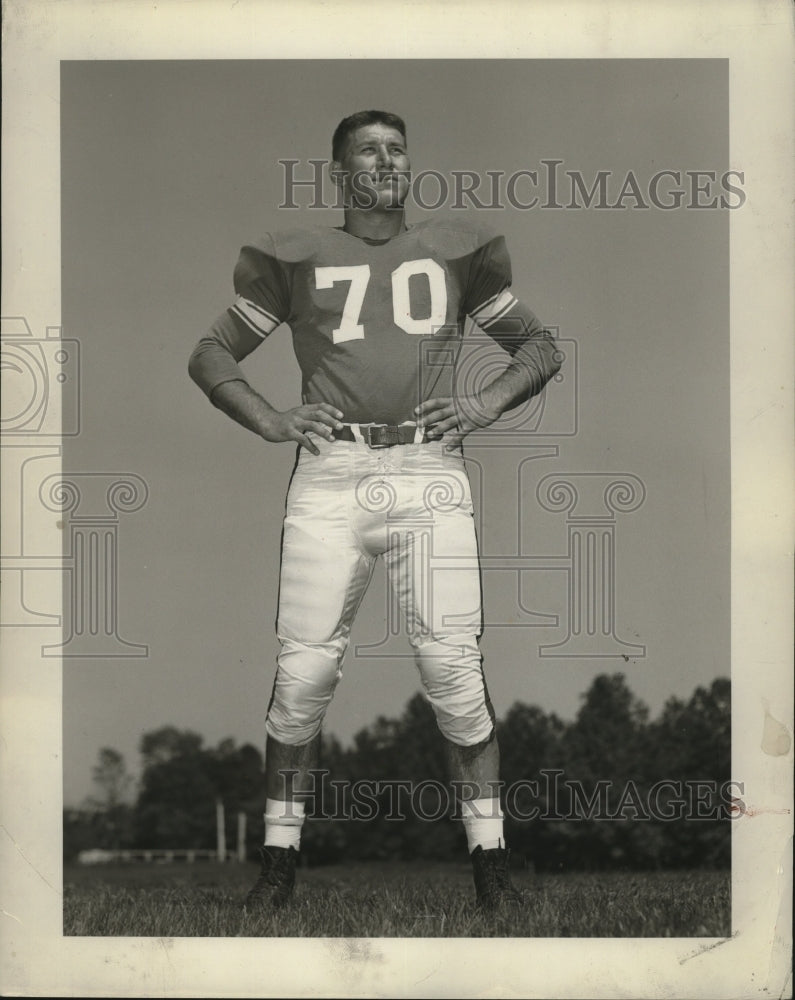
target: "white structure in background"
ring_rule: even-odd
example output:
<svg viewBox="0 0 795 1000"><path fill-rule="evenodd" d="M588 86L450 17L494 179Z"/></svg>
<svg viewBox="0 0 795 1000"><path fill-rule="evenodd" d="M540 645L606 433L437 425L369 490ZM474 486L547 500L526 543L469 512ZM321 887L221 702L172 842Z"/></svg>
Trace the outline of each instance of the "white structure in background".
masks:
<svg viewBox="0 0 795 1000"><path fill-rule="evenodd" d="M227 853L225 831L225 815L223 803L219 798L216 802L217 840L216 849L129 849L109 850L96 848L80 851L77 856L78 864L89 865L110 863L115 861L128 862L169 863L177 861L192 863L198 860L215 860L223 862L227 860L246 861L246 814L242 811L237 813L236 853Z"/></svg>

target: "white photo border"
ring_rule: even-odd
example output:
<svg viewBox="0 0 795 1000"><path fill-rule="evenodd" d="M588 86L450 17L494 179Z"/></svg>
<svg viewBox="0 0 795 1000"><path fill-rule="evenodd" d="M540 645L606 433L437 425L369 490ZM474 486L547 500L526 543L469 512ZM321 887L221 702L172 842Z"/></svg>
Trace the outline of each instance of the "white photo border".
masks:
<svg viewBox="0 0 795 1000"><path fill-rule="evenodd" d="M751 812L737 820L733 832L733 933L730 939L583 939L373 940L357 951L339 940L72 938L62 937L61 777L61 674L58 660L43 659L29 629L4 629L0 718L3 737L1 873L4 888L1 989L4 994L70 996L532 996L743 997L787 995L791 955L792 719L791 629L793 289L792 197L793 121L792 7L788 2L661 2L640 7L619 2L470 3L458 0L427 7L400 1L383 8L376 4L273 3L261 0L138 3L41 0L13 0L4 5L3 191L3 316L24 315L35 332L58 323L60 315L60 255L59 72L62 59L495 58L713 58L730 60L731 168L743 171L747 204L731 218L731 338L733 775L742 779ZM788 728L789 750L772 754L763 737L767 714Z"/></svg>

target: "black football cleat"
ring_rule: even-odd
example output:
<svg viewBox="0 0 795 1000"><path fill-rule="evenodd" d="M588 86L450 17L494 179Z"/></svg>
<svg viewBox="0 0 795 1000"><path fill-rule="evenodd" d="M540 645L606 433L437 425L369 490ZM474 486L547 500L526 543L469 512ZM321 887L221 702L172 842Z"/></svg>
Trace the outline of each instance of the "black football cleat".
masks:
<svg viewBox="0 0 795 1000"><path fill-rule="evenodd" d="M277 909L285 905L291 897L295 881L295 875L298 852L292 847L285 848L274 846L260 847L261 870L256 882L247 895L243 907L244 912L250 913L267 909Z"/></svg>
<svg viewBox="0 0 795 1000"><path fill-rule="evenodd" d="M484 850L482 846L477 846L470 856L473 868L477 905L484 913L495 913L505 905L521 904L524 896L511 884L508 865L510 853L506 848L496 848Z"/></svg>

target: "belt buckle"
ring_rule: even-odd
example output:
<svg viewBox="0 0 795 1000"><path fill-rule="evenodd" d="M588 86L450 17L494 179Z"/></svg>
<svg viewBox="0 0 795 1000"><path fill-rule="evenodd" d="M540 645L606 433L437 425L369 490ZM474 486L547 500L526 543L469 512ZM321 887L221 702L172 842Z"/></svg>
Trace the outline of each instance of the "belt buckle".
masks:
<svg viewBox="0 0 795 1000"><path fill-rule="evenodd" d="M386 424L372 424L362 427L363 435L368 446L373 449L389 447L399 443L399 433L396 427L392 427Z"/></svg>

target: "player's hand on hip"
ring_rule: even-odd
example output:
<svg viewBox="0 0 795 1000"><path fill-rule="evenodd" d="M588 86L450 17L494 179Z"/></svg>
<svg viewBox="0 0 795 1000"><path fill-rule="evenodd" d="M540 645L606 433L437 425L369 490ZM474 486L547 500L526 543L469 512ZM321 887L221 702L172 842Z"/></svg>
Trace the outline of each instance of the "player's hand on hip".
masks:
<svg viewBox="0 0 795 1000"><path fill-rule="evenodd" d="M342 428L341 420L343 413L328 403L316 404L305 404L283 412L275 411L272 417L261 431L261 436L266 440L273 442L296 441L315 455L319 455L319 451L309 435L313 434L333 441L333 430Z"/></svg>
<svg viewBox="0 0 795 1000"><path fill-rule="evenodd" d="M427 400L414 409L418 423L426 428L428 437L445 440L445 450L452 451L458 447L466 435L477 429L488 426L498 419L501 414L488 406L480 396L439 397Z"/></svg>

